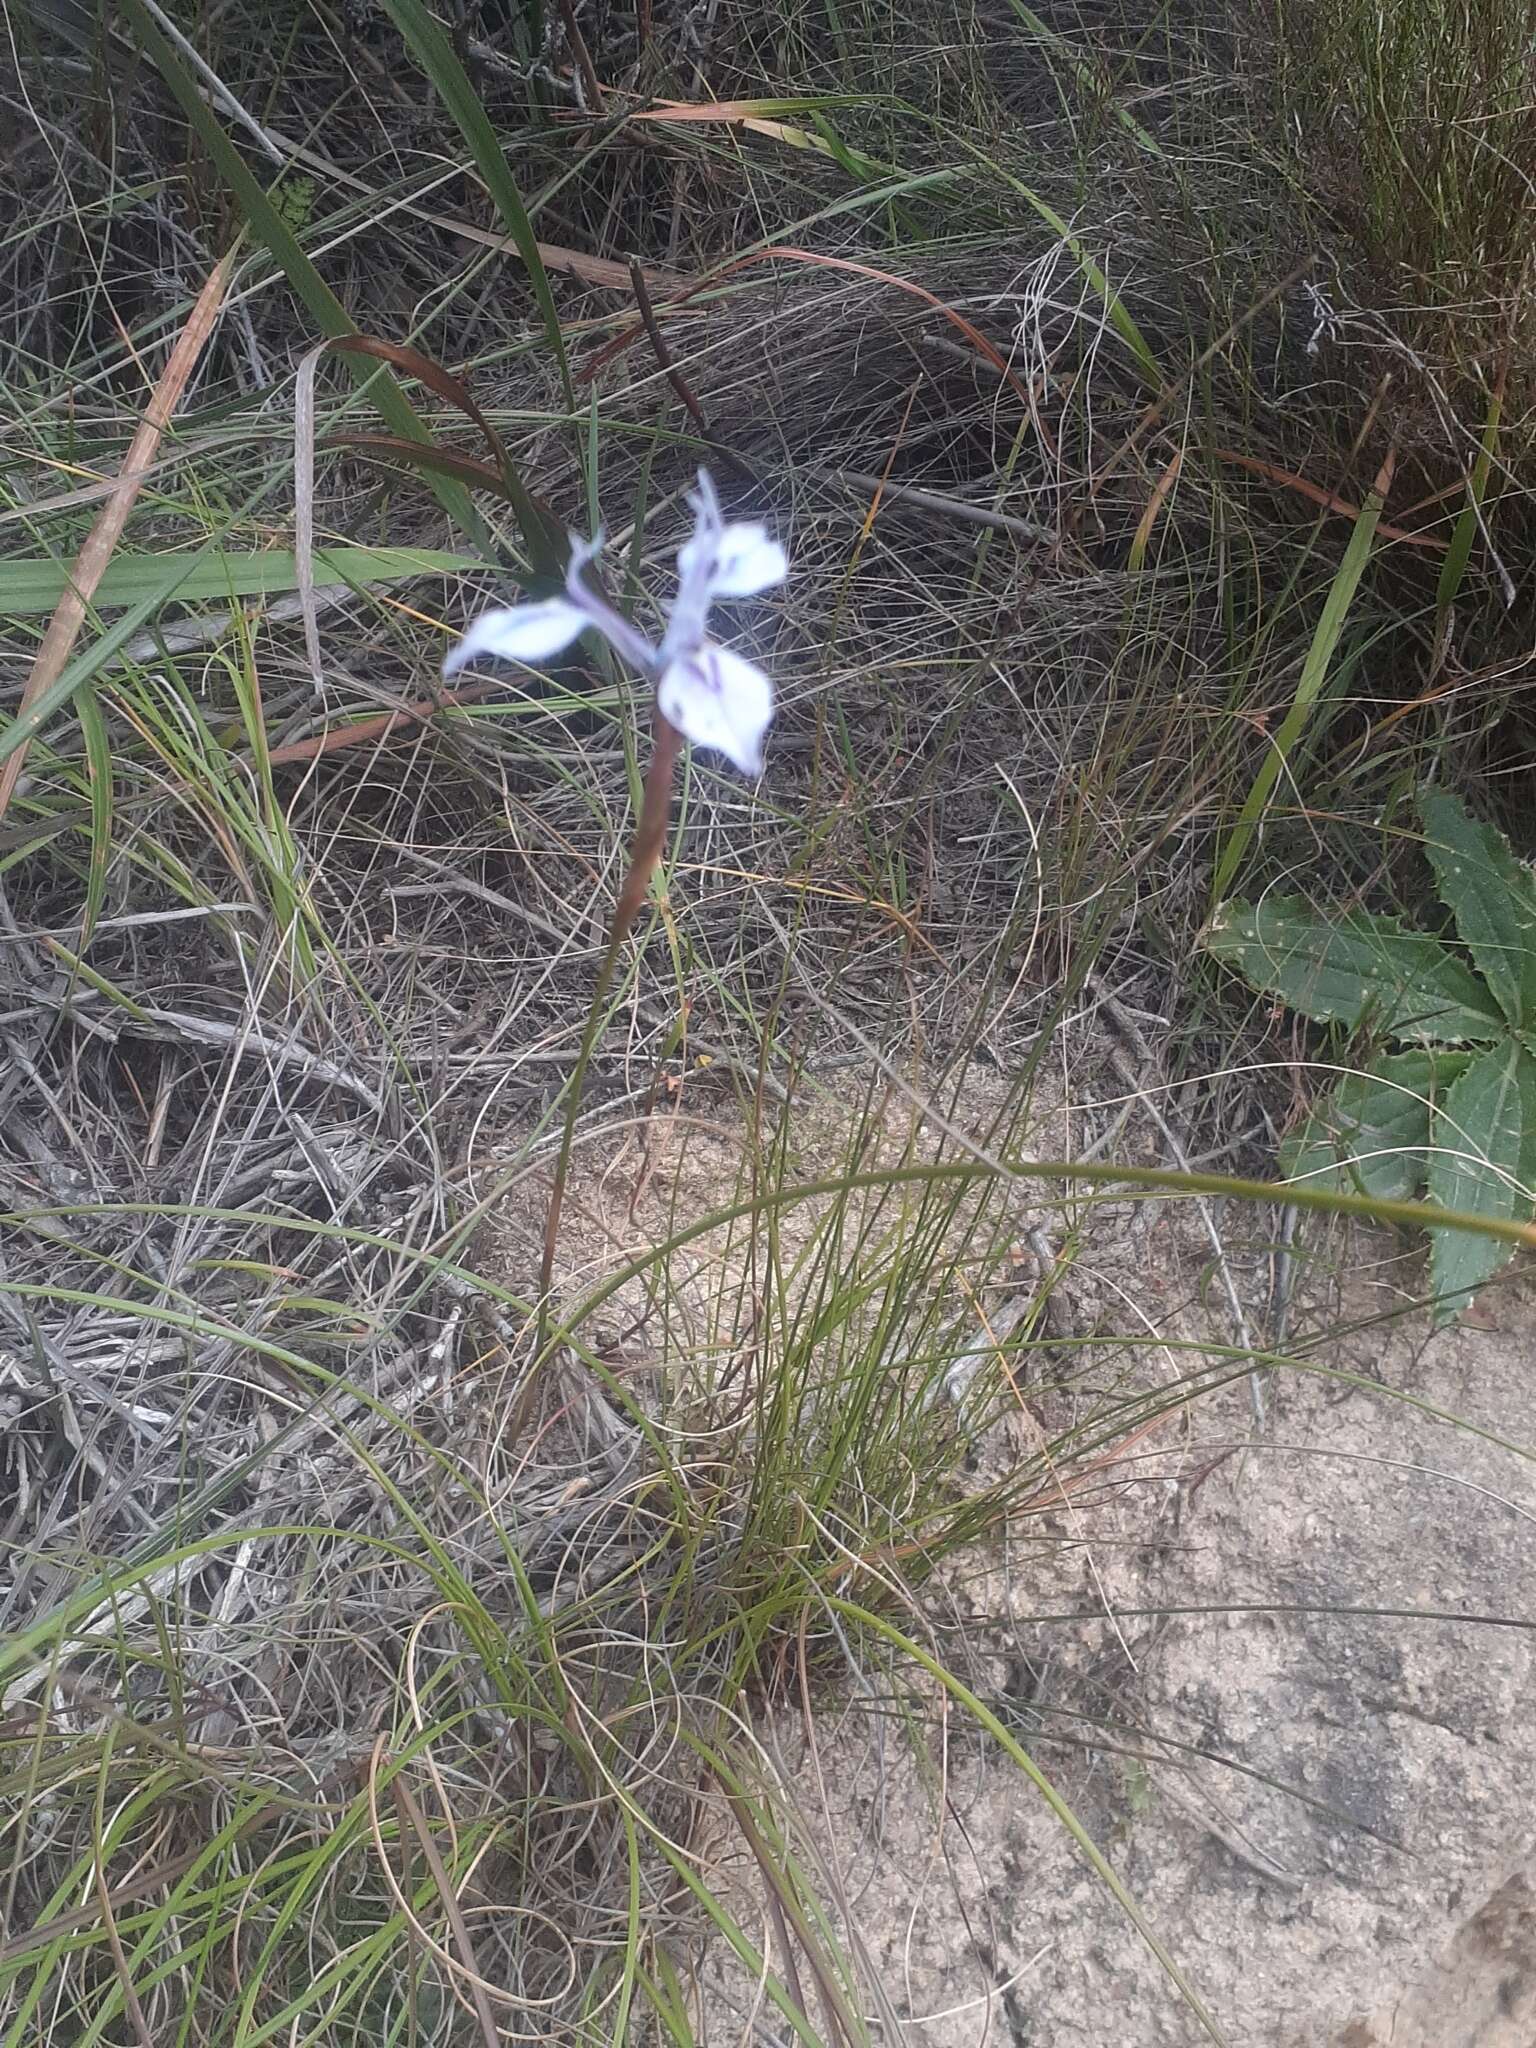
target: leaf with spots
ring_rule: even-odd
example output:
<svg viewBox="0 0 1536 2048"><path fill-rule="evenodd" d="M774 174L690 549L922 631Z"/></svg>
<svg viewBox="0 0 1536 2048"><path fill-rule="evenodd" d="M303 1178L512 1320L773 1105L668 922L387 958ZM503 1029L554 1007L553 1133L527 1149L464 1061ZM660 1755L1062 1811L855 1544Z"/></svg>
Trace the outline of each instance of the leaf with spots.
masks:
<svg viewBox="0 0 1536 2048"><path fill-rule="evenodd" d="M1252 905L1237 899L1224 903L1205 934L1205 946L1257 989L1278 995L1288 1006L1317 1021L1371 1028L1378 1036L1408 1042L1453 1044L1496 1040L1507 1027L1490 993L1461 958L1430 935L1405 926L1397 918L1355 910L1332 917L1321 916L1299 897L1269 896Z"/></svg>
<svg viewBox="0 0 1536 2048"><path fill-rule="evenodd" d="M1447 1092L1443 1107L1435 1116L1428 1174L1429 1197L1444 1207L1502 1220L1529 1219L1533 1212L1531 1181L1536 1162L1536 1058L1512 1040L1475 1054ZM1468 1306L1475 1292L1509 1257L1510 1245L1460 1229L1438 1228L1432 1231L1431 1268L1437 1321L1447 1323Z"/></svg>
<svg viewBox="0 0 1536 2048"><path fill-rule="evenodd" d="M1514 853L1498 829L1471 817L1459 800L1441 788L1423 790L1418 803L1425 833L1425 849L1435 872L1439 893L1454 917L1458 934L1515 1031L1536 1028L1536 875Z"/></svg>
<svg viewBox="0 0 1536 2048"><path fill-rule="evenodd" d="M1365 1072L1344 1074L1333 1089L1315 1105L1299 1132L1282 1148L1279 1163L1286 1179L1393 1200L1413 1199L1424 1187L1432 1118L1437 1104L1468 1065L1468 1054L1418 1048L1398 1055L1380 1054Z"/></svg>

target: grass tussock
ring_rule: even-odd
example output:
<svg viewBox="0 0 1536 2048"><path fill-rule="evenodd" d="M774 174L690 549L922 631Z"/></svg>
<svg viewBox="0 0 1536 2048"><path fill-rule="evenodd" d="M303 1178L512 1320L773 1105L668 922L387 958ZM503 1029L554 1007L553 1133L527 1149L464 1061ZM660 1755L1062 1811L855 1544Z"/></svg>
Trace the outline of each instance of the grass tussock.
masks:
<svg viewBox="0 0 1536 2048"><path fill-rule="evenodd" d="M48 0L17 15L0 546L7 724L1 732L0 1362L0 2042L695 2041L710 2032L696 1970L707 1937L807 2047L898 2038L900 2019L855 1922L806 1868L756 1718L919 1668L1033 1783L1138 1926L1140 1912L1055 1786L986 1705L939 1591L946 1568L1006 1530L1048 1578L1064 1515L1208 1391L1286 1362L1284 1298L1248 1310L1268 1248L1202 1196L1193 1233L1219 1335L1155 1344L1121 1288L1076 1320L1064 1304L1104 1205L1085 1178L1048 1196L1023 1173L1036 1154L1263 1177L1309 1092L1295 1050L1190 959L1229 883L1408 902L1421 887L1411 794L1427 773L1498 796L1529 759L1524 617L1527 119L1509 8L1292 11L1258 72L1224 23L904 8L543 10L297 1L260 11ZM681 496L702 459L737 512L772 520L794 551L784 601L742 603L730 630L776 676L784 711L761 787L690 762L652 911L622 960L585 1098L568 1092L640 781L634 690L596 653L442 687L449 638L484 600L548 588L567 530L607 529L609 589L649 628L686 529ZM703 1848L703 1805L720 1800L775 1899L776 1941L739 1919ZM200 292L227 259L215 316L126 503L124 459ZM548 1337L535 1296L542 1211L565 1116L575 1114L576 1195ZM86 588L78 554L111 503L125 513ZM1172 1995L1218 2034L1151 1926Z"/></svg>

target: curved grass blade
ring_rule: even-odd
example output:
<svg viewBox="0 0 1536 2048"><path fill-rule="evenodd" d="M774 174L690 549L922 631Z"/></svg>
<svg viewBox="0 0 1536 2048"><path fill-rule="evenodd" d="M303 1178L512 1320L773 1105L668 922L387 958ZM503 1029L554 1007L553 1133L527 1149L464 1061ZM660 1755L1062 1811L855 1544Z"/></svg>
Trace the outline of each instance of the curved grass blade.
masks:
<svg viewBox="0 0 1536 2048"><path fill-rule="evenodd" d="M1438 641L1461 588L1478 531L1484 530L1484 503L1499 436L1503 408L1505 376L1502 370L1496 388L1492 391L1480 446L1467 480L1465 505L1458 519L1443 562L1436 595L1436 637Z"/></svg>
<svg viewBox="0 0 1536 2048"><path fill-rule="evenodd" d="M998 1717L956 1676L922 1646L880 1616L839 1596L827 1595L827 1604L845 1618L869 1628L928 1672L976 1721L1025 1775L1132 1924L1209 2039L1221 2045L1226 2037L1137 1903L1064 1797Z"/></svg>
<svg viewBox="0 0 1536 2048"><path fill-rule="evenodd" d="M1342 561L1330 587L1302 669L1293 702L1272 741L1221 854L1212 883L1212 904L1220 903L1242 861L1277 782L1303 732L1324 685L1370 554L1390 475L1390 460L1383 468L1355 524Z"/></svg>
<svg viewBox="0 0 1536 2048"><path fill-rule="evenodd" d="M325 445L361 453L375 453L396 458L412 468L439 473L506 497L505 482L494 466L476 457L398 436L367 433L348 433L327 436Z"/></svg>
<svg viewBox="0 0 1536 2048"><path fill-rule="evenodd" d="M1363 1073L1345 1073L1311 1112L1301 1130L1281 1150L1279 1165L1286 1175L1324 1187L1353 1187L1364 1193L1390 1199L1409 1199L1424 1185L1427 1169L1426 1155L1436 1103L1467 1067L1469 1055L1428 1048L1377 1057Z"/></svg>
<svg viewBox="0 0 1536 2048"><path fill-rule="evenodd" d="M616 1267L570 1308L550 1333L550 1346L572 1342L583 1325L626 1286L712 1231L741 1222L763 1223L803 1202L850 1192L925 1183L979 1181L996 1177L1024 1187L1062 1185L1124 1190L1139 1189L1147 1196L1196 1193L1416 1229L1453 1228L1525 1249L1536 1249L1536 1224L1518 1218L1447 1209L1439 1204L1390 1200L1302 1183L1270 1182L1196 1171L1082 1161L992 1160L974 1155L968 1159L871 1169L764 1188L747 1198L716 1207ZM463 1232L493 1207L501 1192L494 1185L458 1227ZM67 1216L69 1209L59 1207L47 1213Z"/></svg>
<svg viewBox="0 0 1536 2048"><path fill-rule="evenodd" d="M357 327L309 259L281 212L275 207L217 119L213 116L181 59L138 0L122 0L137 39L171 89L235 197L246 220L279 265L292 288L328 338L354 337ZM356 363L353 373L394 432L412 441L427 442L429 434L387 367ZM494 560L493 542L467 491L455 482L438 476L431 488L452 521Z"/></svg>
<svg viewBox="0 0 1536 2048"><path fill-rule="evenodd" d="M381 0L384 7L409 45L460 129L524 265L558 365L567 405L575 410L574 387L559 317L533 228L487 114L446 34L418 0Z"/></svg>
<svg viewBox="0 0 1536 2048"><path fill-rule="evenodd" d="M1155 138L1118 99L1111 97L1106 81L1100 79L1089 64L1077 54L1072 45L1023 0L1008 0L1012 10L1034 41L1060 63L1071 75L1084 104L1088 106L1103 104L1112 117L1144 152L1161 159L1165 153ZM1061 96L1064 110L1071 119L1071 109L1067 94Z"/></svg>
<svg viewBox="0 0 1536 2048"><path fill-rule="evenodd" d="M512 505L522 529L535 571L561 580L569 554L569 540L553 510L525 484L500 435L463 381L416 347L358 335L326 344L332 349L370 355L418 379L473 421L490 447L507 501Z"/></svg>
<svg viewBox="0 0 1536 2048"><path fill-rule="evenodd" d="M975 153L979 161L996 174L1023 199L1060 240L1103 305L1109 323L1156 390L1168 380L1156 356L1119 293L1114 289L1100 265L1094 260L1082 240L1048 201L1007 169L978 149Z"/></svg>

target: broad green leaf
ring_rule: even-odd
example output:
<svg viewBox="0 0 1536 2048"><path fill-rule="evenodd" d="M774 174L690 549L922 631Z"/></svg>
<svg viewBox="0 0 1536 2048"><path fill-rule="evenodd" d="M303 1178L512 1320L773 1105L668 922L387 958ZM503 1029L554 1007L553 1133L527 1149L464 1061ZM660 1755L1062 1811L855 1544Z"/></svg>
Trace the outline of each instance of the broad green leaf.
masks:
<svg viewBox="0 0 1536 2048"><path fill-rule="evenodd" d="M176 590L177 601L189 603L295 591L298 581L294 553L280 550L243 553L202 550L186 559L186 571ZM420 576L457 574L485 566L477 557L438 550L397 547L342 547L315 550L316 587L396 582ZM52 613L70 582L70 565L46 559L20 559L0 563L0 614ZM150 554L114 557L102 577L92 601L97 611L135 603L164 587L167 564L182 557Z"/></svg>
<svg viewBox="0 0 1536 2048"><path fill-rule="evenodd" d="M1300 1132L1281 1149L1280 1166L1285 1176L1314 1186L1335 1187L1391 1200L1411 1200L1424 1185L1433 1106L1465 1069L1469 1055L1423 1049L1377 1057L1365 1072L1345 1074L1312 1111Z"/></svg>
<svg viewBox="0 0 1536 2048"><path fill-rule="evenodd" d="M1436 876L1440 896L1454 916L1458 935L1500 1004L1512 1029L1536 1027L1536 876L1515 855L1497 828L1471 817L1459 800L1444 789L1426 789L1420 793L1419 808L1425 831L1425 847Z"/></svg>
<svg viewBox="0 0 1536 2048"><path fill-rule="evenodd" d="M1377 1034L1397 1040L1447 1044L1490 1041L1505 1035L1505 1021L1488 991L1468 967L1433 937L1407 928L1397 918L1355 911L1327 920L1297 897L1266 897L1255 905L1236 899L1223 905L1206 931L1205 946L1258 989L1278 995L1288 1006L1313 1019L1356 1027L1368 1023Z"/></svg>
<svg viewBox="0 0 1536 2048"><path fill-rule="evenodd" d="M1428 1179L1431 1200L1484 1217L1524 1221L1533 1215L1529 1177L1536 1152L1536 1057L1511 1041L1475 1055L1450 1089L1434 1124ZM1437 1322L1446 1323L1468 1306L1474 1293L1509 1257L1508 1245L1466 1232L1441 1228L1432 1231L1431 1270Z"/></svg>
<svg viewBox="0 0 1536 2048"><path fill-rule="evenodd" d="M1263 760L1218 861L1212 887L1212 899L1219 903L1237 872L1283 768L1287 767L1322 691L1360 581L1369 558L1383 500L1374 488L1368 493L1337 572L1330 587L1303 664L1294 699Z"/></svg>

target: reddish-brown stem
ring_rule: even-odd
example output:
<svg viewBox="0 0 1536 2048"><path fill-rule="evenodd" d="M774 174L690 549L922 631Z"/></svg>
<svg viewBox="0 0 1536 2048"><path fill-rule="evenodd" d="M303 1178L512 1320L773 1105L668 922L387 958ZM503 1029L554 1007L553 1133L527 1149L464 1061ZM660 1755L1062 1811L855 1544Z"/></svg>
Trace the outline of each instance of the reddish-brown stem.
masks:
<svg viewBox="0 0 1536 2048"><path fill-rule="evenodd" d="M657 321L642 267L636 259L631 264L631 285L637 308L659 367L706 442L713 440L709 422L689 384L674 364Z"/></svg>
<svg viewBox="0 0 1536 2048"><path fill-rule="evenodd" d="M657 710L654 716L653 751L644 786L641 811L628 870L615 907L610 932L608 957L604 961L601 979L611 975L614 958L644 902L651 876L663 850L670 815L674 772L681 746L681 733Z"/></svg>
<svg viewBox="0 0 1536 2048"><path fill-rule="evenodd" d="M654 719L653 752L644 783L641 810L628 868L613 913L607 947L598 974L584 1034L571 1081L558 1162L547 1215L539 1287L539 1358L544 1352L558 1238L575 1128L585 1074L602 1024L604 1004L625 939L645 901L651 879L664 846L670 815L675 766L681 747L681 734L657 709Z"/></svg>

